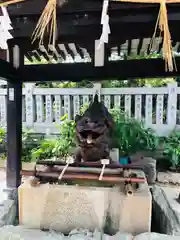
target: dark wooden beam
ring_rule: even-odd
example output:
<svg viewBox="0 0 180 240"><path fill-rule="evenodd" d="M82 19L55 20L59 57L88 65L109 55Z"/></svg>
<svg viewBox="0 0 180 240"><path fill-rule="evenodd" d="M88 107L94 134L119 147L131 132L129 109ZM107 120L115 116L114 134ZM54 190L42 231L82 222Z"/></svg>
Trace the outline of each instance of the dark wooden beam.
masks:
<svg viewBox="0 0 180 240"><path fill-rule="evenodd" d="M0 49L0 59L1 59L6 61L7 59L7 50Z"/></svg>
<svg viewBox="0 0 180 240"><path fill-rule="evenodd" d="M116 43L127 40L141 38L147 38L152 37L154 31L157 18L154 18L154 21L144 22L122 22L110 23L111 33L109 37L111 43L111 39L113 39L113 42ZM102 32L102 28L100 24L100 19L96 23L90 22L93 24L85 25L78 25L70 24L62 25L58 29L58 37L57 42L72 42L79 43L85 44L87 42L92 41L100 38ZM16 38L20 39L31 39L33 30L35 29L37 22L28 22L27 24L21 23L17 24L12 32L13 37L16 42ZM171 34L172 39L177 41L180 40L180 30L179 32L180 18L179 21L169 21L169 26ZM36 44L27 46L32 49ZM45 37L44 42L48 42L47 36Z"/></svg>
<svg viewBox="0 0 180 240"><path fill-rule="evenodd" d="M16 69L12 66L13 65L4 60L0 59L0 76L1 78L10 79L14 80L18 78L18 73Z"/></svg>
<svg viewBox="0 0 180 240"><path fill-rule="evenodd" d="M27 59L31 62L33 62L33 58L31 53L29 52L27 52L25 56L26 56Z"/></svg>
<svg viewBox="0 0 180 240"><path fill-rule="evenodd" d="M148 24L140 24L142 23L136 24L127 23L123 24L115 24L111 25L111 33L109 37L109 45L118 46L121 42L125 42L127 40L141 38L148 38L152 36L153 35L155 26L155 21L154 23ZM69 43L73 42L80 45L80 47L86 46L87 44L92 43L95 39L99 39L101 35L102 31L100 24L96 24L98 25L81 26L77 26L73 28L68 28L67 32L59 31L59 38L57 39L57 43ZM17 44L23 45L27 52L28 51L32 51L32 50L37 48L37 44L31 45L31 40L30 42L32 32L29 27L21 26L23 27L18 29L20 30L15 30L14 34L14 39L11 39L11 41ZM179 36L179 40L180 39L180 35L179 31L175 33ZM45 37L44 41L45 45L48 41ZM29 40L29 44L25 44L25 43L28 38ZM175 31L177 30L176 28Z"/></svg>
<svg viewBox="0 0 180 240"><path fill-rule="evenodd" d="M61 7L57 7L57 14L69 14L76 13L74 14L82 13L90 11L101 11L102 9L102 5L103 1L101 0L69 0ZM10 15L14 15L18 16L25 15L40 14L44 8L47 2L47 0L38 0L38 4L36 0L27 0L20 3L13 4L8 6L8 11ZM159 8L158 4L136 3L130 3L118 2L110 1L109 6L110 11L111 10L128 11L146 11L146 9L149 9L149 11L153 11L153 9L155 9ZM168 11L172 9L177 8L180 6L177 2L176 4L169 4L168 7Z"/></svg>
<svg viewBox="0 0 180 240"><path fill-rule="evenodd" d="M38 49L37 50L38 54L43 57L48 61L50 61L50 59L48 55L44 52L43 52Z"/></svg>
<svg viewBox="0 0 180 240"><path fill-rule="evenodd" d="M95 67L90 63L80 63L66 64L58 63L60 64L37 65L27 65L22 68L21 72L24 81L59 81L60 79L70 81L81 81L84 79L94 80L117 79L122 80L130 78L146 78L165 77L180 76L180 58L176 58L177 71L169 72L165 72L165 63L163 59L151 59L118 61L106 62L103 67Z"/></svg>
<svg viewBox="0 0 180 240"><path fill-rule="evenodd" d="M68 0L62 7L58 7L56 12L62 14L81 13L89 11L99 11L102 9L102 5L103 1L101 0L75 0L77 1L72 0ZM8 6L8 11L10 15L14 15L18 16L25 15L40 14L44 8L47 2L47 0L38 0L38 4L36 0L32 0L30 1L26 1L19 3L13 4ZM137 11L139 9L153 8L158 6L155 4L141 4L114 2L110 2L110 9L113 10L126 10L133 9Z"/></svg>
<svg viewBox="0 0 180 240"><path fill-rule="evenodd" d="M100 22L102 7L102 0L78 0L74 2L73 0L68 0L67 2L62 8L58 8L57 19L58 31L58 35L61 40L64 37L69 40L74 36L85 40L89 34L88 38L95 39L99 38L101 33L101 27ZM120 39L130 39L142 37L148 37L152 36L155 26L159 9L158 4L136 4L128 3L110 2L109 11L110 18L111 34ZM48 0L38 0L38 5L35 0L34 0L16 4L8 7L13 27L12 35L15 37L31 37L33 30L34 30L40 15L47 1ZM173 40L175 37L180 39L180 34L178 29L180 20L180 4L168 4L168 18Z"/></svg>
<svg viewBox="0 0 180 240"><path fill-rule="evenodd" d="M20 185L21 181L21 177L20 173L21 169L21 158L22 138L21 140L22 134L22 83L20 77L18 82L14 82L9 79L7 90L7 147L8 145L7 154L6 180L7 186L9 188L16 188ZM17 45L9 45L9 58L10 62L14 67L18 69L23 66L24 62L24 55L19 46Z"/></svg>

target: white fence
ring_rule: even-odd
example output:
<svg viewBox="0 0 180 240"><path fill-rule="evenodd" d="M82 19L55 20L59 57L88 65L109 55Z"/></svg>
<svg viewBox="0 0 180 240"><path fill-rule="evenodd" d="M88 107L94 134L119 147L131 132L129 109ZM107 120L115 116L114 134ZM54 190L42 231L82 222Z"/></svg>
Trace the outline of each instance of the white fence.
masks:
<svg viewBox="0 0 180 240"><path fill-rule="evenodd" d="M22 108L23 112L22 120L25 127L33 128L36 132L44 132L48 131L56 133L60 131L58 127L60 123L60 119L64 114L68 114L69 119L73 119L75 115L79 112L80 107L84 104L89 103L92 99L96 91L109 109L114 107L122 109L130 116L144 121L146 126L155 129L159 135L166 135L176 127L177 129L180 125L180 100L179 102L180 88L176 86L178 85L173 83L165 87L149 88L151 87L133 88L101 88L101 84L95 84L93 88L70 88L66 89L54 88L36 88L31 84L26 84L26 86L23 90L23 104ZM6 125L6 103L7 89L0 89L0 125Z"/></svg>

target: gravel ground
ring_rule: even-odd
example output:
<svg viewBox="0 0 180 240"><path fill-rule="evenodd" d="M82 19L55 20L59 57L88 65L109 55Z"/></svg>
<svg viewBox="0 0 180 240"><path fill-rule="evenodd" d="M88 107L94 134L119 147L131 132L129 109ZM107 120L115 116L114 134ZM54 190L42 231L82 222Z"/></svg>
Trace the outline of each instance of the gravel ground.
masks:
<svg viewBox="0 0 180 240"><path fill-rule="evenodd" d="M0 169L0 183L6 181L6 173L4 169ZM27 179L29 177L23 177L23 180Z"/></svg>

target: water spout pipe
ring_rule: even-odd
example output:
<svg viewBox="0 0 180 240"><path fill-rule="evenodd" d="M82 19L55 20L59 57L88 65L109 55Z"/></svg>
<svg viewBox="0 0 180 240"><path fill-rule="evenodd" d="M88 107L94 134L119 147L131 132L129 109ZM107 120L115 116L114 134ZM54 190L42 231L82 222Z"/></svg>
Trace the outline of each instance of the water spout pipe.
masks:
<svg viewBox="0 0 180 240"><path fill-rule="evenodd" d="M127 196L129 196L133 195L133 188L131 184L130 183L126 183L128 184L125 184L125 192Z"/></svg>
<svg viewBox="0 0 180 240"><path fill-rule="evenodd" d="M146 179L144 178L127 178L115 176L103 176L102 180L100 181L104 182L119 183L123 182L142 183L146 182ZM83 174L75 173L69 174L65 173L62 178L62 180L82 180L99 181L99 175L87 174ZM36 173L36 177L44 177L58 179L59 175L59 173L57 172L47 172L37 171ZM21 175L28 176L34 176L34 171L22 170L21 173Z"/></svg>

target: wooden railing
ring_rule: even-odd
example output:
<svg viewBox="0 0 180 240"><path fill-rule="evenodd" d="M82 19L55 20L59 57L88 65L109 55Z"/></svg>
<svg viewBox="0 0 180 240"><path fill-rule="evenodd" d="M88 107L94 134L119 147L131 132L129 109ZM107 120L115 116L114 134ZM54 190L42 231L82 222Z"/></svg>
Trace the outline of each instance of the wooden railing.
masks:
<svg viewBox="0 0 180 240"><path fill-rule="evenodd" d="M95 84L93 88L37 88L32 84L27 84L23 90L22 122L25 127L33 128L36 132L47 132L47 131L56 133L59 132L58 126L60 123L60 118L65 114L67 114L69 119L74 119L75 115L79 113L80 107L88 103L92 100L95 93L97 93L106 106L110 109L115 107L125 111L130 116L143 121L147 127L151 127L156 130L159 135L166 135L176 127L177 129L180 125L180 116L179 99L180 89L176 84L172 83L164 87L156 87L152 88L148 87L134 88L101 88L101 84ZM6 126L6 103L7 89L0 89L0 122L1 126Z"/></svg>

